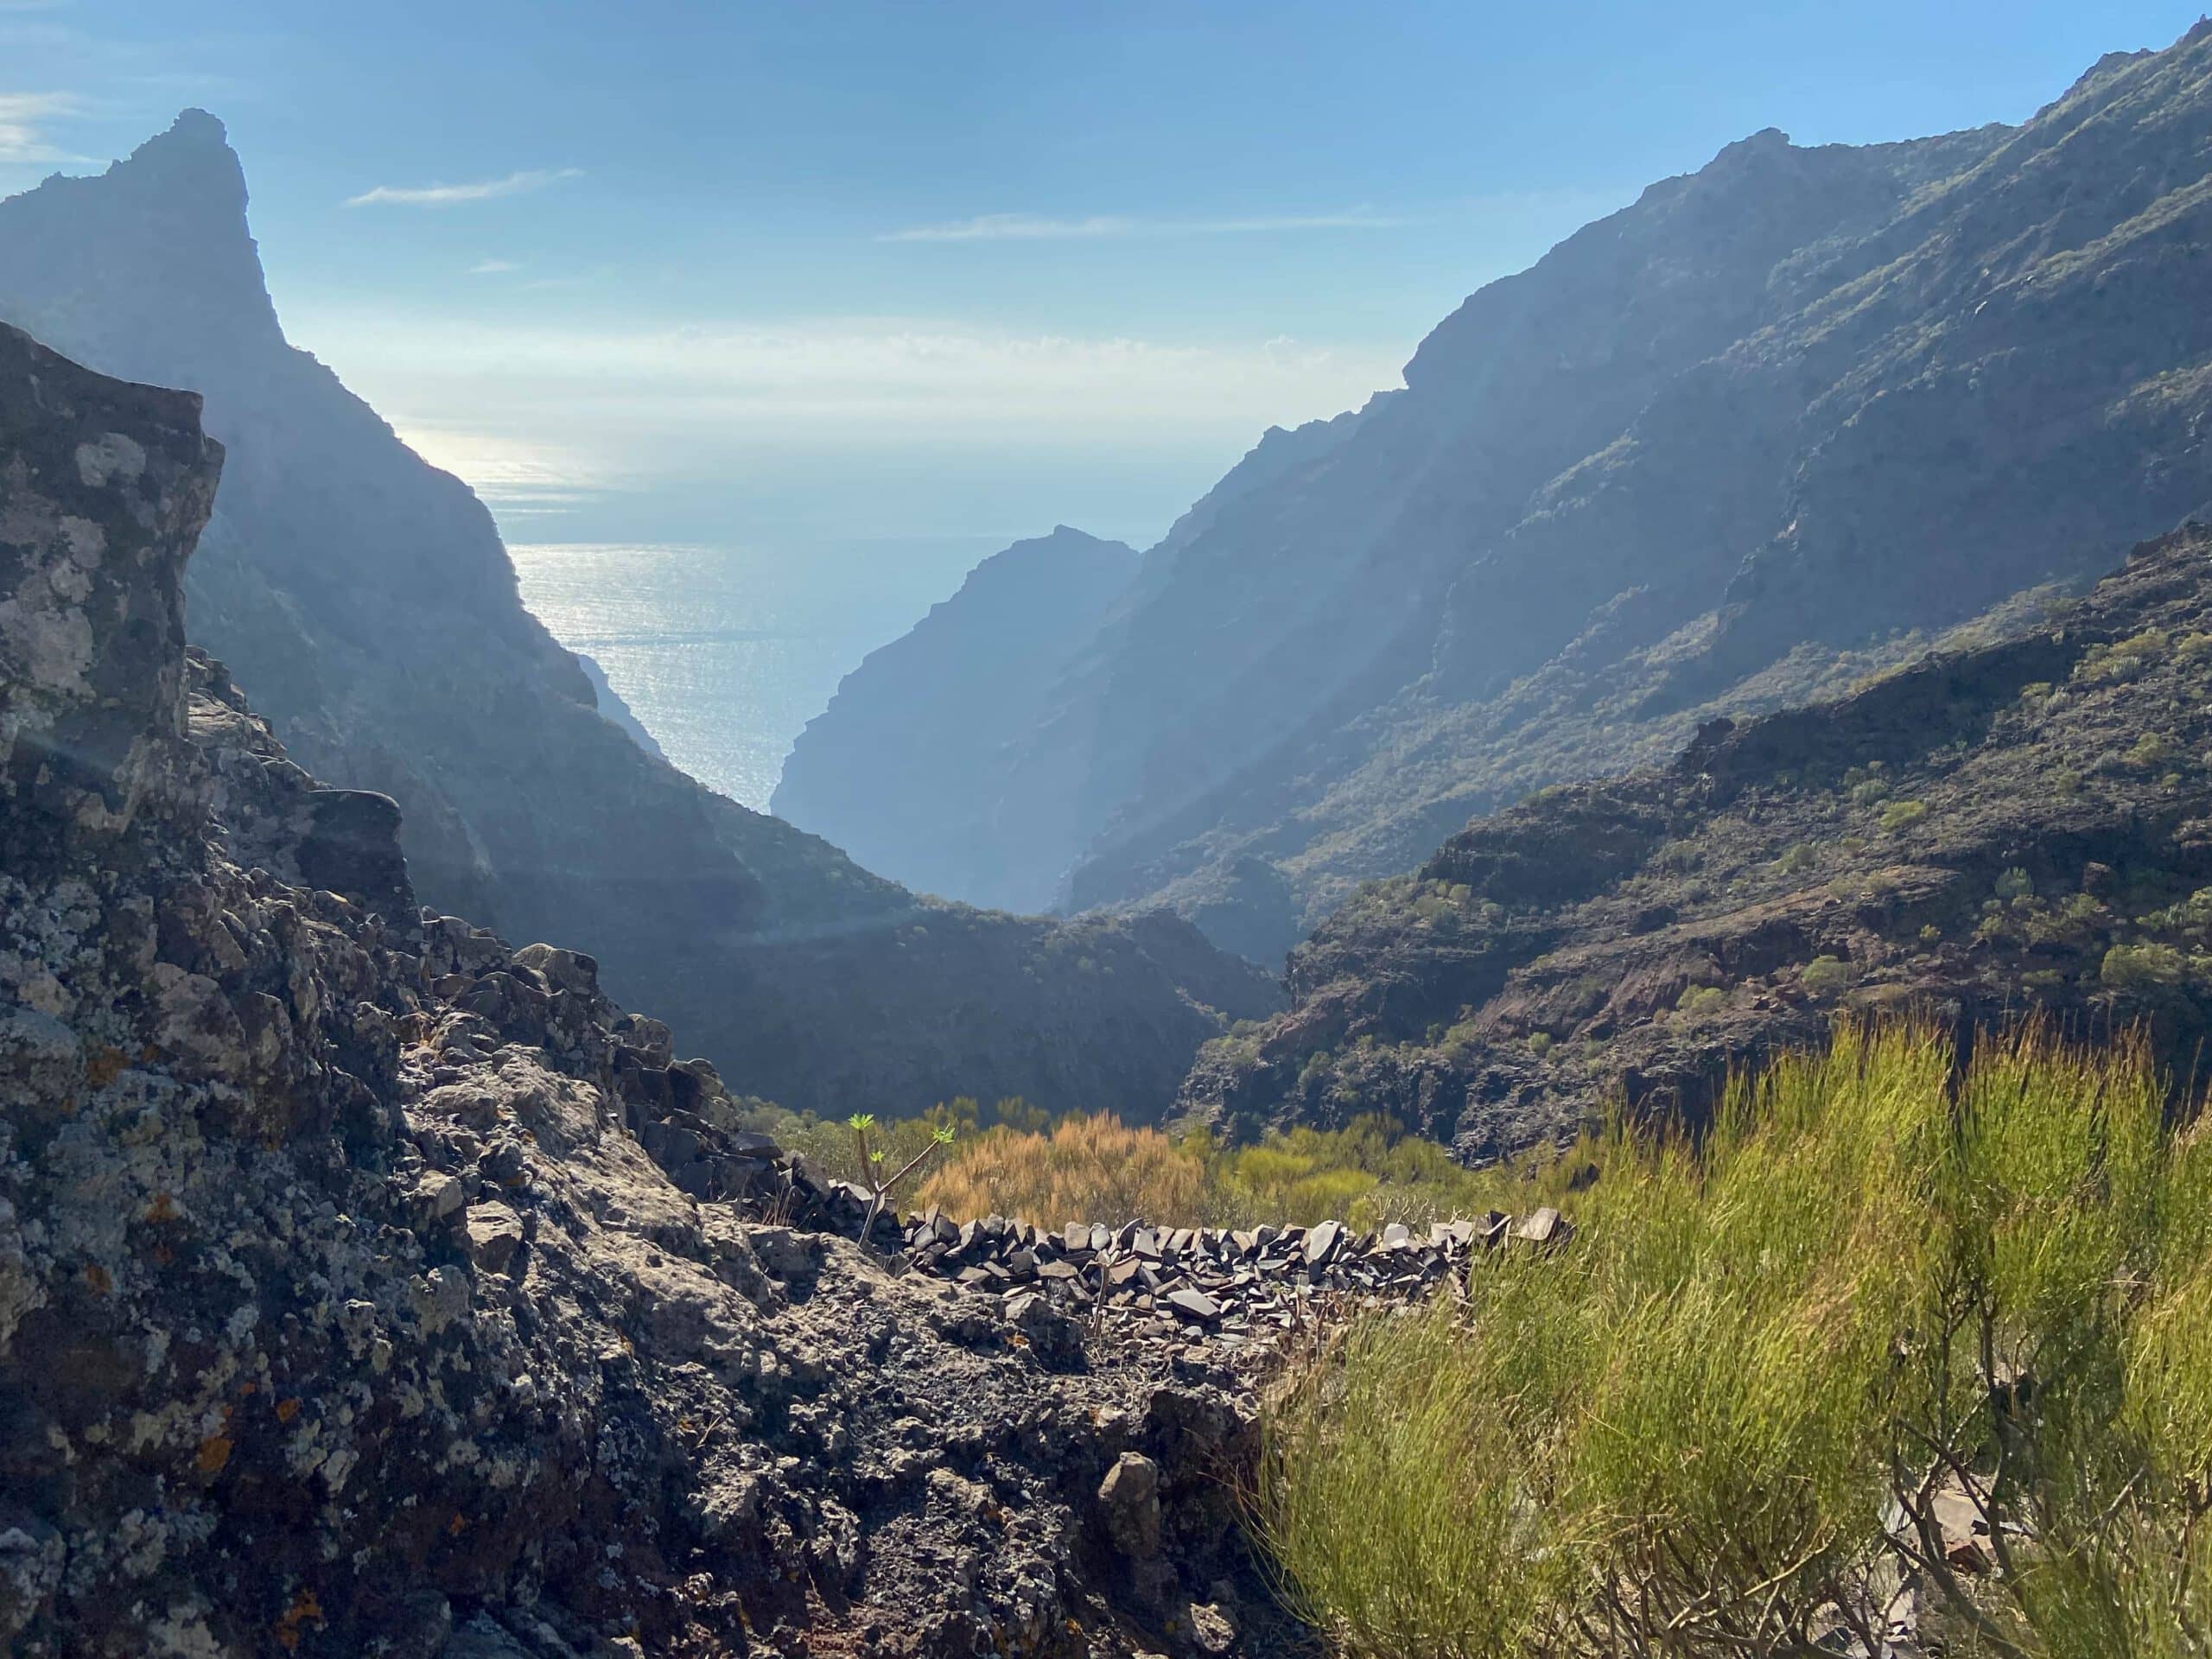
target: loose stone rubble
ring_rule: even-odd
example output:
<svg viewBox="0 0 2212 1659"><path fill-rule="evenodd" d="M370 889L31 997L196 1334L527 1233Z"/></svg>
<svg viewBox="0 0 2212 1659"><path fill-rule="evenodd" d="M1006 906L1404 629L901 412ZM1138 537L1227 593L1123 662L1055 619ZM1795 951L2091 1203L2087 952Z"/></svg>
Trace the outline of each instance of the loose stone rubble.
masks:
<svg viewBox="0 0 2212 1659"><path fill-rule="evenodd" d="M1337 1220L1314 1225L1225 1230L1074 1223L1055 1229L995 1216L958 1221L934 1209L897 1223L881 1216L871 1240L911 1267L1002 1298L1017 1323L1032 1302L1087 1321L1102 1334L1207 1339L1226 1352L1266 1345L1279 1334L1306 1328L1325 1310L1332 1315L1417 1300L1462 1276L1471 1261L1489 1251L1563 1245L1573 1227L1557 1210L1546 1206L1519 1218L1495 1211L1472 1220L1432 1223L1419 1231L1395 1222L1376 1233L1356 1234ZM760 1203L805 1217L808 1223L858 1237L870 1200L864 1191L845 1183L817 1184L802 1162L772 1154L755 1142Z"/></svg>
<svg viewBox="0 0 2212 1659"><path fill-rule="evenodd" d="M992 1652L1102 1659L1296 1652L1300 1638L1245 1548L1236 1506L1257 1444L1249 1388L1211 1356L1099 1340L1046 1297L989 1297L836 1235L851 1205L745 1130L711 1066L675 1058L665 1027L613 1006L588 955L498 937L414 906L389 800L316 785L184 634L180 574L212 503L220 452L200 433L196 398L103 379L0 327L0 1651L32 1659L229 1659L247 1655L528 1659L849 1653L934 1659Z"/></svg>
<svg viewBox="0 0 2212 1659"><path fill-rule="evenodd" d="M1025 1330L1046 1317L1078 1321L1093 1337L1184 1343L1202 1339L1224 1355L1265 1348L1321 1316L1418 1300L1447 1283L1484 1252L1557 1247L1572 1234L1572 1224L1550 1206L1516 1217L1501 1211L1413 1229L1395 1222L1376 1233L1356 1233L1341 1223L1232 1230L1158 1227L1139 1220L1045 1226L997 1216L958 1220L936 1210L900 1218L855 1184L823 1179L765 1135L740 1128L741 1114L705 1060L675 1060L660 1022L613 1012L598 994L591 958L540 944L512 954L492 934L425 912L425 953L434 991L486 1021L500 1040L543 1047L572 1063L606 1064L632 1134L678 1188L702 1202L731 1204L741 1214L862 1242L891 1262L1002 1300L1007 1319ZM484 1224L496 1249L506 1220L480 1223L472 1215L471 1230Z"/></svg>

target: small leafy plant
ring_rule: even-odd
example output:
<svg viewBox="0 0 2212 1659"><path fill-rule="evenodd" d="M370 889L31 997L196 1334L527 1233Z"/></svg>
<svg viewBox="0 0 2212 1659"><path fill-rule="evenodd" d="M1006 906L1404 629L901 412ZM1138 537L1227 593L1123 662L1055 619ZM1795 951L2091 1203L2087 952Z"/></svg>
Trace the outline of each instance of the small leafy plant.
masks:
<svg viewBox="0 0 2212 1659"><path fill-rule="evenodd" d="M847 1125L853 1131L862 1183L870 1192L870 1204L861 1236L864 1243L872 1237L875 1223L892 1194L930 1160L955 1141L957 1132L949 1123L932 1127L928 1141L897 1170L887 1175L887 1154L880 1147L872 1145L868 1135L877 1126L874 1114L861 1113L848 1117Z"/></svg>

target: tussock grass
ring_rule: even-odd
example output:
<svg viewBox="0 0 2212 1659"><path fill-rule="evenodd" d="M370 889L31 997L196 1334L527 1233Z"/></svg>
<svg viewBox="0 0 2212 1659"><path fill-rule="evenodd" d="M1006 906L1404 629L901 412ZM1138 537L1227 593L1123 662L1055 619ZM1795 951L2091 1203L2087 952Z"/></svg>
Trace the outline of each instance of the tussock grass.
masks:
<svg viewBox="0 0 2212 1659"><path fill-rule="evenodd" d="M1500 1253L1475 1263L1461 1303L1355 1325L1273 1404L1255 1516L1294 1597L1344 1654L1415 1659L1550 1655L1806 1655L1878 1643L1909 1574L1929 1607L1922 1637L1953 1652L2097 1658L2212 1653L2212 1558L2201 1525L2212 1466L2212 1136L2169 1128L2163 1084L2139 1043L2084 1051L2032 1028L1985 1046L1955 1090L1946 1043L1924 1028L1843 1027L1826 1052L1786 1059L1732 1086L1702 1145L1613 1130L1595 1156L1602 1175L1574 1201L1579 1233L1562 1254ZM1983 1523L1982 1541L1954 1548L1962 1517Z"/></svg>
<svg viewBox="0 0 2212 1659"><path fill-rule="evenodd" d="M1396 1220L1412 1224L1560 1203L1573 1171L1587 1166L1586 1144L1560 1155L1547 1150L1517 1164L1471 1172L1453 1162L1445 1148L1377 1116L1363 1117L1335 1132L1301 1128L1271 1134L1249 1147L1230 1147L1203 1133L1173 1136L1155 1128L1125 1126L1114 1117L1071 1115L1048 1128L1002 1124L957 1144L918 1197L957 1217L999 1214L1053 1227L1071 1221L1147 1221L1167 1226L1309 1225L1332 1217L1364 1230Z"/></svg>
<svg viewBox="0 0 2212 1659"><path fill-rule="evenodd" d="M1195 1211L1204 1190L1204 1160L1154 1129L1127 1127L1110 1116L1067 1117L1047 1133L999 1131L965 1144L922 1188L918 1201L963 1218L995 1214L1025 1218L1046 1227L1092 1220L1160 1219Z"/></svg>

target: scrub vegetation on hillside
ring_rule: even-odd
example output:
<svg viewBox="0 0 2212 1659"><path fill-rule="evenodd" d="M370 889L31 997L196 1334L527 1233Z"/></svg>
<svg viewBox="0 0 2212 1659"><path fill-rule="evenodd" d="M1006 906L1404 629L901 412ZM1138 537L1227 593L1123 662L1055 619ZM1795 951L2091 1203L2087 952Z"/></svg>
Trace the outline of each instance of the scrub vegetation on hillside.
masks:
<svg viewBox="0 0 2212 1659"><path fill-rule="evenodd" d="M1499 1656L1880 1653L1891 1631L1916 1624L1920 1651L2005 1656L2198 1656L2212 1644L2212 1134L2175 1116L2145 1045L2069 1047L2038 1027L1986 1045L1961 1075L1944 1039L1913 1025L1843 1026L1829 1047L1732 1082L1702 1143L1618 1129L1597 1147L1598 1176L1574 1197L1577 1232L1563 1250L1478 1257L1459 1299L1355 1326L1288 1387L1272 1411L1255 1512L1294 1598L1343 1653L1407 1659L1498 1659Z"/></svg>
<svg viewBox="0 0 2212 1659"><path fill-rule="evenodd" d="M1379 1116L1362 1116L1338 1131L1294 1128L1230 1147L1203 1129L1178 1135L1101 1115L1049 1116L1020 1099L986 1107L962 1097L918 1116L872 1125L868 1145L884 1168L899 1169L948 1129L955 1138L914 1193L899 1198L906 1208L937 1207L957 1221L996 1215L1053 1228L1072 1222L1142 1220L1164 1227L1308 1226L1330 1218L1370 1232L1395 1221L1413 1224L1562 1203L1567 1191L1590 1166L1591 1141L1562 1153L1548 1146L1519 1161L1470 1171L1442 1147ZM861 1180L856 1136L843 1124L758 1106L748 1120L835 1179Z"/></svg>

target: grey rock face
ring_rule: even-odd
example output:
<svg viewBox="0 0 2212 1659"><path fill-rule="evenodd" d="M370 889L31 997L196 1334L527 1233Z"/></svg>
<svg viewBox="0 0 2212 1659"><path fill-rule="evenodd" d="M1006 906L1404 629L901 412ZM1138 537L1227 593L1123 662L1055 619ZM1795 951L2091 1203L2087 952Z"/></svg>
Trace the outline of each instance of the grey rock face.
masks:
<svg viewBox="0 0 2212 1659"><path fill-rule="evenodd" d="M222 451L200 434L197 397L133 386L96 399L77 397L74 366L11 331L0 335L0 421L10 439L0 468L0 664L8 697L0 712L0 783L26 834L110 838L129 830L142 813L192 815L197 808L177 771L184 739L184 635L180 581L184 563L210 512ZM104 649L105 640L126 633L143 647L126 653ZM33 849L20 847L7 867L24 870ZM40 866L61 855L58 843L38 849Z"/></svg>
<svg viewBox="0 0 2212 1659"><path fill-rule="evenodd" d="M379 846L389 810L319 790L181 633L181 570L217 482L192 397L103 380L0 327L0 1649L29 1659L496 1655L541 1659L822 1649L943 1656L1007 1646L1085 1657L1171 1646L1167 1611L1226 1575L1249 1606L1268 1605L1221 1497L1249 1451L1249 1404L1132 1347L1045 1368L989 1300L923 1274L899 1274L823 1226L830 1198L764 1147L718 1130L734 1109L713 1066L674 1059L667 1027L609 1003L590 956L547 944L514 950L490 931L435 912L387 916L404 880ZM1087 1498L1125 1451L1158 1467L1163 1575L1141 1600L1113 1566ZM784 1182L779 1229L741 1201L754 1176ZM1254 1625L1244 1652L1277 1651L1280 1617ZM302 868L359 880L354 893L299 880Z"/></svg>

